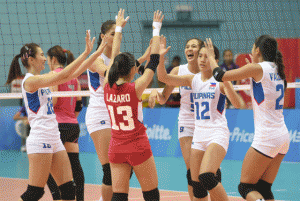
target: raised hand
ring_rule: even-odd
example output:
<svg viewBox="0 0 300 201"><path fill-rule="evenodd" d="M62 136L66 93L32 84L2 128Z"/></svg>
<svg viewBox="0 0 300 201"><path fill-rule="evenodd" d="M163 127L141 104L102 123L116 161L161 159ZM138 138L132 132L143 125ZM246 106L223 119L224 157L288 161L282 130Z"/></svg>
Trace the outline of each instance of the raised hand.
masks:
<svg viewBox="0 0 300 201"><path fill-rule="evenodd" d="M124 9L120 9L117 16L116 17L116 26L122 26L120 27L124 28L126 24L129 19L129 16L126 17L126 19L124 19L124 14L125 10Z"/></svg>
<svg viewBox="0 0 300 201"><path fill-rule="evenodd" d="M157 90L153 89L150 94L149 98L148 99L148 104L150 108L154 108L154 107L156 103L156 101L159 97L158 98L158 94Z"/></svg>
<svg viewBox="0 0 300 201"><path fill-rule="evenodd" d="M95 40L95 38L94 36L91 42L90 35L90 30L87 30L86 33L86 38L85 36L86 43L85 52L88 54L92 51Z"/></svg>
<svg viewBox="0 0 300 201"><path fill-rule="evenodd" d="M163 23L162 22L164 18L164 15L162 15L162 12L158 10L154 12L153 22ZM154 30L156 27L153 27Z"/></svg>
<svg viewBox="0 0 300 201"><path fill-rule="evenodd" d="M207 56L210 57L215 58L215 56L213 44L211 39L209 37L208 39L207 37L206 42L204 42L205 47L207 51Z"/></svg>
<svg viewBox="0 0 300 201"><path fill-rule="evenodd" d="M106 47L108 40L108 38L106 34L103 38L101 43L97 50L97 52L103 52L105 47Z"/></svg>
<svg viewBox="0 0 300 201"><path fill-rule="evenodd" d="M167 49L166 46L166 37L162 35L160 37L160 50L159 52L160 56L163 56L167 54L171 47L170 45Z"/></svg>

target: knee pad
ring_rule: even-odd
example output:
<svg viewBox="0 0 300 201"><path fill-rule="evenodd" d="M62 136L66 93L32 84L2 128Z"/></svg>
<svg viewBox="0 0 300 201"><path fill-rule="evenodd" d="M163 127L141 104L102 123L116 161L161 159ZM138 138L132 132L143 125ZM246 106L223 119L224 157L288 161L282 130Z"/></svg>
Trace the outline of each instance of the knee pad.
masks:
<svg viewBox="0 0 300 201"><path fill-rule="evenodd" d="M219 182L216 180L215 175L215 174L211 172L206 172L208 173L203 173L199 175L199 180L202 184L204 188L204 189L209 190L211 190L217 186Z"/></svg>
<svg viewBox="0 0 300 201"><path fill-rule="evenodd" d="M43 196L45 192L43 187L39 187L28 185L26 192L21 195L21 197L23 201L38 201Z"/></svg>
<svg viewBox="0 0 300 201"><path fill-rule="evenodd" d="M248 193L252 192L253 191L257 191L256 186L255 184L240 183L238 186L238 189L241 196L245 199L246 199Z"/></svg>
<svg viewBox="0 0 300 201"><path fill-rule="evenodd" d="M193 182L191 178L191 173L189 168L187 171L187 175L186 175L188 183L189 186L193 186Z"/></svg>
<svg viewBox="0 0 300 201"><path fill-rule="evenodd" d="M75 193L76 189L75 184L73 181L69 181L71 182L68 182L59 186L59 187L61 194L61 199L64 200L74 200L75 198Z"/></svg>
<svg viewBox="0 0 300 201"><path fill-rule="evenodd" d="M158 188L156 188L150 191L143 191L143 196L145 201L159 201L160 199L159 192Z"/></svg>
<svg viewBox="0 0 300 201"><path fill-rule="evenodd" d="M267 182L263 180L259 180L257 184L256 185L256 190L263 196L265 200L273 200L274 198L274 196L271 190L272 184Z"/></svg>
<svg viewBox="0 0 300 201"><path fill-rule="evenodd" d="M110 165L108 162L107 164L105 164L101 167L103 167L103 178L102 183L108 186L111 186L112 184L111 172Z"/></svg>
<svg viewBox="0 0 300 201"><path fill-rule="evenodd" d="M112 200L110 201L128 201L128 194L126 193L113 193Z"/></svg>
<svg viewBox="0 0 300 201"><path fill-rule="evenodd" d="M219 168L216 173L216 177L215 175L217 181L221 183L221 172L220 168Z"/></svg>
<svg viewBox="0 0 300 201"><path fill-rule="evenodd" d="M194 181L193 182L193 191L194 197L199 199L202 198L206 198L204 197L208 196L208 193L206 189L205 190L203 186L200 182Z"/></svg>

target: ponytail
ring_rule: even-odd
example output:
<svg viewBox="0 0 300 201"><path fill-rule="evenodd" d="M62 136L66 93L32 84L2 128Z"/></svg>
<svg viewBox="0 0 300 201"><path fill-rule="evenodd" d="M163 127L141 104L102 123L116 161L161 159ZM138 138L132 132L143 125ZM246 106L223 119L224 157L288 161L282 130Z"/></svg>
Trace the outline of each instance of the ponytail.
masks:
<svg viewBox="0 0 300 201"><path fill-rule="evenodd" d="M74 55L73 54L70 50L66 50L65 52L67 56L66 61L66 65L68 65L74 61L75 59Z"/></svg>
<svg viewBox="0 0 300 201"><path fill-rule="evenodd" d="M108 82L111 89L114 84L115 83L116 83L120 76L119 70L118 69L119 63L115 58L114 62L111 67L109 71L108 78Z"/></svg>
<svg viewBox="0 0 300 201"><path fill-rule="evenodd" d="M277 66L278 70L278 73L282 80L284 80L285 86L285 90L287 86L286 76L285 73L284 69L285 71L285 67L283 63L283 57L280 51L278 50L277 50L275 58L275 61L274 61Z"/></svg>
<svg viewBox="0 0 300 201"><path fill-rule="evenodd" d="M18 59L21 58L21 54L19 54L14 57L10 66L10 68L8 76L6 83L7 84L11 84L11 82L15 79L19 77L22 77L23 76L20 66Z"/></svg>

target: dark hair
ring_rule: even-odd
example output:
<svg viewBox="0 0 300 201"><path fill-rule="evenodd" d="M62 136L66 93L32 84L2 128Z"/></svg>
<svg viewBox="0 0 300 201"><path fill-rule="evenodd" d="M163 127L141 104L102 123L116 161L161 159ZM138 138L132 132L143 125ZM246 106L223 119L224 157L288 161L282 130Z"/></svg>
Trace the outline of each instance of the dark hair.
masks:
<svg viewBox="0 0 300 201"><path fill-rule="evenodd" d="M37 49L40 46L34 43L28 43L30 44L25 44L21 49L19 54L14 57L10 66L10 68L6 84L10 84L13 80L19 77L23 77L24 76L22 73L18 59L21 58L21 61L25 68L27 68L29 67L28 60L29 57L36 57Z"/></svg>
<svg viewBox="0 0 300 201"><path fill-rule="evenodd" d="M123 53L121 53L115 57L114 61L109 71L108 80L108 82L111 88L112 88L113 84L121 77L123 76L127 76L130 72L131 68L135 66L135 59L133 55L129 53L125 52Z"/></svg>
<svg viewBox="0 0 300 201"><path fill-rule="evenodd" d="M62 66L68 65L74 61L75 59L75 58L72 52L68 50L62 48L61 46L57 45L52 47L47 51L47 54L50 58L51 60L54 56L56 58L59 63L59 64L64 65Z"/></svg>
<svg viewBox="0 0 300 201"><path fill-rule="evenodd" d="M102 24L101 29L97 43L97 50L100 45L102 41L101 34L106 34L112 27L112 26L116 24L117 23L113 20L108 20Z"/></svg>
<svg viewBox="0 0 300 201"><path fill-rule="evenodd" d="M193 40L197 40L198 42L199 47L200 47L204 44L203 41L197 38L190 38L192 39L188 39L186 42L186 45L189 41Z"/></svg>
<svg viewBox="0 0 300 201"><path fill-rule="evenodd" d="M215 59L218 60L219 60L220 52L219 54L219 49L214 45L213 44L214 49ZM201 49L206 47L203 45L202 45L199 50L199 53Z"/></svg>
<svg viewBox="0 0 300 201"><path fill-rule="evenodd" d="M269 35L263 35L261 36L255 40L255 47L260 49L260 51L264 60L264 61L268 61L273 62L277 65L278 69L278 73L282 80L286 81L286 76L284 71L285 67L283 63L283 58L281 53L278 49L278 45L276 39Z"/></svg>
<svg viewBox="0 0 300 201"><path fill-rule="evenodd" d="M226 52L231 52L231 54L233 54L232 50L228 49L225 49L223 52L223 58Z"/></svg>
<svg viewBox="0 0 300 201"><path fill-rule="evenodd" d="M174 61L178 61L180 64L181 60L180 56L177 55L173 57L172 62Z"/></svg>

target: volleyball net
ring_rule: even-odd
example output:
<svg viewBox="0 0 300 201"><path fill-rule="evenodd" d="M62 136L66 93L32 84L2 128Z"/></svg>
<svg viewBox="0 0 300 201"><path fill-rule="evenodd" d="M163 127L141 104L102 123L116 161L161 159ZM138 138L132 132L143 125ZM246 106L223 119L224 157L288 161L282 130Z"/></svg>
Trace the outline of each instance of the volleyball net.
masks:
<svg viewBox="0 0 300 201"><path fill-rule="evenodd" d="M10 64L14 56L19 53L20 49L24 44L33 42L39 44L45 53L53 45L60 45L65 49L71 50L76 57L85 49L85 30L90 29L91 35L98 38L102 23L110 19L114 19L119 9L124 7L126 14L131 17L123 32L121 52L131 52L137 57L141 56L146 49L152 36L152 19L154 10L161 10L165 16L161 32L167 39L168 46L172 47L167 56L166 68L170 66L172 60L177 54L181 59L181 64L185 63L184 49L186 41L191 38L211 38L220 51L220 65L222 61L222 54L225 49L231 49L236 57L236 61L239 66L244 64L244 56L250 53L255 39L264 34L269 34L277 38L286 63L287 81L294 84L288 86L298 86L294 83L296 77L300 54L299 46L300 14L300 2L296 0L265 0L257 1L245 0L237 1L231 0L227 1L211 0L100 0L70 0L66 1L60 0L20 0L16 1L0 0L1 26L1 35L0 40L3 45L0 48L0 67L2 71L0 78L0 87L1 97L10 96L19 99L20 95L11 95L11 86L5 84L8 75ZM82 75L79 79L83 89L87 89L87 75ZM159 88L160 84L155 75L152 88ZM42 73L50 72L48 64ZM81 96L88 96L88 92L81 92ZM236 89L244 89L243 85ZM291 96L295 96L293 91Z"/></svg>

